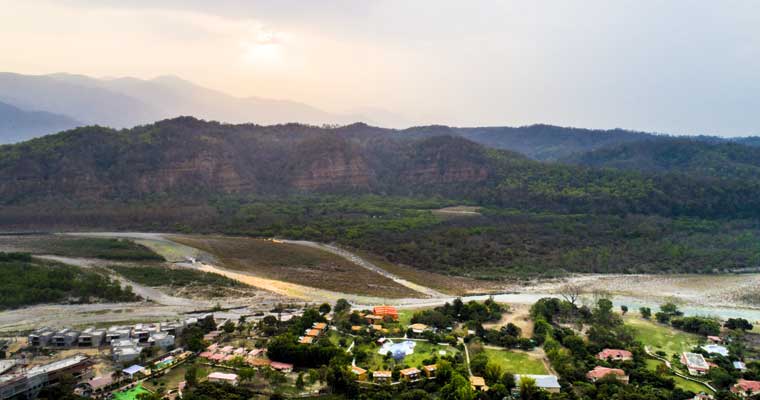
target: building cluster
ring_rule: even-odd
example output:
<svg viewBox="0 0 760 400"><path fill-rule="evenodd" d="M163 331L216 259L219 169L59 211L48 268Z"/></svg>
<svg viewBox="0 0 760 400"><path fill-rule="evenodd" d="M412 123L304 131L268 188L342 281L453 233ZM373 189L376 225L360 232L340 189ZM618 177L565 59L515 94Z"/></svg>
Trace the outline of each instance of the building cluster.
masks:
<svg viewBox="0 0 760 400"><path fill-rule="evenodd" d="M127 363L133 361L139 357L143 349L150 347L157 347L163 350L171 349L175 343L175 339L186 328L197 324L198 318L189 318L184 320L164 323L136 324L132 326L114 326L107 329L88 328L82 331L75 330L68 328L57 330L46 328L41 328L28 335L28 342L31 347L61 349L102 347L107 346L111 347L113 360L118 363Z"/></svg>
<svg viewBox="0 0 760 400"><path fill-rule="evenodd" d="M327 324L322 322L315 322L311 328L305 330L304 335L299 338L299 344L311 344L315 342L320 336L324 334L327 329Z"/></svg>
<svg viewBox="0 0 760 400"><path fill-rule="evenodd" d="M200 358L205 360L211 364L223 364L240 358L244 363L254 368L268 367L286 373L292 372L294 367L292 364L273 361L266 358L266 349L260 348L256 348L251 350L241 347L236 348L232 346L226 346L222 347L215 343L207 347L204 351L199 354Z"/></svg>

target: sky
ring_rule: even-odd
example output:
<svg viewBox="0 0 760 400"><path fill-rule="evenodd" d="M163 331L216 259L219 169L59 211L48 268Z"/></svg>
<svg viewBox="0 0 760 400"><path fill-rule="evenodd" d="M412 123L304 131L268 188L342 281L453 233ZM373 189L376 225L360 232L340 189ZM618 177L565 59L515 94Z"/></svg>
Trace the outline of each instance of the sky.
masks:
<svg viewBox="0 0 760 400"><path fill-rule="evenodd" d="M760 135L760 4L754 1L534 0L530 1L370 0L226 0L97 0L0 0L0 70L28 74L65 72L102 77L132 76L145 79L163 75L173 75L238 96L253 96L300 101L331 112L391 112L411 124L444 124L462 126L549 124L590 128L620 128L677 134Z"/></svg>

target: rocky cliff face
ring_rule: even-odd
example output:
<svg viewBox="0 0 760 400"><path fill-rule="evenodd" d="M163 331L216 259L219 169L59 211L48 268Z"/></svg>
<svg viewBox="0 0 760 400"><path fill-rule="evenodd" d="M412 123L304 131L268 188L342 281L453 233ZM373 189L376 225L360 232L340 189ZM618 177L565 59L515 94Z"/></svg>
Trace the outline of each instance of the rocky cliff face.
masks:
<svg viewBox="0 0 760 400"><path fill-rule="evenodd" d="M489 176L489 164L481 147L461 139L443 138L410 139L361 125L336 129L325 129L300 125L286 125L266 127L251 125L225 125L200 121L190 118L179 118L128 130L117 131L104 128L83 128L11 146L0 147L0 201L6 204L61 197L69 201L94 200L128 200L158 195L189 198L208 198L221 193L262 194L305 191L390 191L434 184L454 185L465 182L481 182Z"/></svg>

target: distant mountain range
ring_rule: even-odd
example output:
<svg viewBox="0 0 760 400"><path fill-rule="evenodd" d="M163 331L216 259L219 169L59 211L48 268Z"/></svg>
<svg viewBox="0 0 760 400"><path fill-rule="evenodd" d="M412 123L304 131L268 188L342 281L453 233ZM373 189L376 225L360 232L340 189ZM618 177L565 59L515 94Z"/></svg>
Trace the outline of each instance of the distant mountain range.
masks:
<svg viewBox="0 0 760 400"><path fill-rule="evenodd" d="M42 111L27 111L6 103L0 102L0 143L7 142L19 142L30 138L64 130L80 125L81 123L73 119L66 116Z"/></svg>
<svg viewBox="0 0 760 400"><path fill-rule="evenodd" d="M354 115L333 114L302 103L254 97L240 98L206 88L173 76L165 76L147 80L133 78L97 79L81 75L57 74L35 76L10 73L0 73L0 101L23 110L36 110L56 114L68 119L68 123L52 126L48 129L0 130L0 144L9 143L82 125L98 125L116 128L125 128L183 115L190 115L200 118L231 123L244 123L271 124L289 122L316 124L346 124L362 121L378 124L398 124L403 118L382 110L368 109L360 110ZM18 122L8 116L3 122L10 127L20 125L25 118L20 116Z"/></svg>

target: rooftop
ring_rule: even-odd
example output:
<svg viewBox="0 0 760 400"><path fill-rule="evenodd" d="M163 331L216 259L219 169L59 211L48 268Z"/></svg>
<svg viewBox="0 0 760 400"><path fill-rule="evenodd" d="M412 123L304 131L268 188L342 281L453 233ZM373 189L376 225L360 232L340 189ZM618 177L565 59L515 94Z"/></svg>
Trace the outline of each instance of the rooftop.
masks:
<svg viewBox="0 0 760 400"><path fill-rule="evenodd" d="M552 375L515 375L515 381L517 386L520 386L520 381L523 377L528 378L535 380L537 386L541 388L552 388L559 389L560 387L557 377Z"/></svg>

